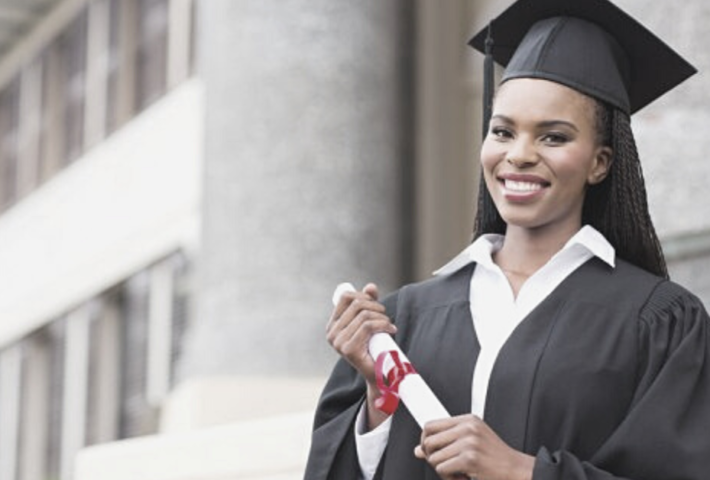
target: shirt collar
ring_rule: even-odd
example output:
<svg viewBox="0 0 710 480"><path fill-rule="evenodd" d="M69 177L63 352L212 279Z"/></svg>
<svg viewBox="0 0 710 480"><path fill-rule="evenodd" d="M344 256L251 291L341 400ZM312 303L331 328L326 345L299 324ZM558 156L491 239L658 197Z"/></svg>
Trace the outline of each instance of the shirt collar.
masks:
<svg viewBox="0 0 710 480"><path fill-rule="evenodd" d="M493 266L493 254L503 246L504 235L496 234L486 234L481 236L446 264L432 274L439 276L453 273L474 262L486 266ZM572 237L567 242L560 252L575 248L583 248L613 268L615 264L615 249L602 234L590 225L585 225Z"/></svg>
<svg viewBox="0 0 710 480"><path fill-rule="evenodd" d="M593 227L589 225L585 225L569 240L563 249L571 248L576 245L588 250L591 254L603 261L613 268L615 267L615 249L601 233Z"/></svg>

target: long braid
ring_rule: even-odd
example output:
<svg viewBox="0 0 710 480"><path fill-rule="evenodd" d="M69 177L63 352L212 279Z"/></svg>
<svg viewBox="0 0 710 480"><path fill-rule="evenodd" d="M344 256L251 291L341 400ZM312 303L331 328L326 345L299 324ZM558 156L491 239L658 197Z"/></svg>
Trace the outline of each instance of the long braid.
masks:
<svg viewBox="0 0 710 480"><path fill-rule="evenodd" d="M597 113L598 129L604 143L613 149L614 159L609 175L601 184L589 188L585 201L582 221L592 225L604 235L615 248L618 256L661 277L668 278L667 268L659 240L649 213L646 191L642 168L630 123L630 117L623 112L598 103Z"/></svg>
<svg viewBox="0 0 710 480"><path fill-rule="evenodd" d="M492 233L505 234L506 230L506 223L500 215L488 191L485 181L483 170L481 169L480 173L479 192L477 204L476 216L474 222L474 240L483 234L488 233Z"/></svg>

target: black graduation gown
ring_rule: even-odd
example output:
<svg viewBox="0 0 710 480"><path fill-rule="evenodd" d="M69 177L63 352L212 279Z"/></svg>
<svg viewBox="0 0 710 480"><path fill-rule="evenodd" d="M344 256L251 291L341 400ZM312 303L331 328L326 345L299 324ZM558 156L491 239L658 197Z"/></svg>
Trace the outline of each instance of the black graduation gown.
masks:
<svg viewBox="0 0 710 480"><path fill-rule="evenodd" d="M574 272L519 324L503 347L491 373L484 419L509 446L535 456L534 480L607 480L621 478L635 480L707 480L710 476L710 369L709 318L700 301L680 286L661 279L618 259L615 270L594 258ZM395 339L452 415L470 413L472 376L479 348L470 313L468 292L474 264L452 274L402 288L383 301L399 329ZM336 365L318 404L305 480L356 480L359 470L353 432L354 418L364 399L365 384L356 371L341 359ZM384 480L433 480L439 478L431 467L412 453L420 438L420 429L402 405L393 418L388 444L376 477Z"/></svg>

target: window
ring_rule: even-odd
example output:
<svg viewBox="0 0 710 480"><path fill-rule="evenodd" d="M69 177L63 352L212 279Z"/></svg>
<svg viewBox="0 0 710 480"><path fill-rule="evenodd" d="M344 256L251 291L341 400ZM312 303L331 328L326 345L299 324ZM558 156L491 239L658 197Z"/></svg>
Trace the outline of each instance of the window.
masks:
<svg viewBox="0 0 710 480"><path fill-rule="evenodd" d="M88 445L106 442L119 438L118 429L120 402L120 367L122 338L120 333L121 319L121 289L120 287L106 293L96 304L96 311L92 318L89 331L89 355L87 395L87 412L85 438Z"/></svg>
<svg viewBox="0 0 710 480"><path fill-rule="evenodd" d="M2 461L0 465L0 478L11 480L16 479L20 422L19 415L21 402L20 391L22 368L22 350L20 345L13 345L0 352L0 457Z"/></svg>
<svg viewBox="0 0 710 480"><path fill-rule="evenodd" d="M134 75L136 40L135 31L135 0L110 0L109 11L109 17L112 19L109 26L109 38L107 76L107 132L112 132L121 126L133 116L135 111L135 87L133 79Z"/></svg>
<svg viewBox="0 0 710 480"><path fill-rule="evenodd" d="M182 254L177 253L134 275L101 295L87 302L0 352L0 457L0 478L11 480L29 478L71 478L75 454L82 446L153 433L157 430L158 411L172 382L186 320L188 297L188 264Z"/></svg>
<svg viewBox="0 0 710 480"><path fill-rule="evenodd" d="M61 416L63 385L64 321L58 320L0 353L0 449L3 460L0 464L0 477L13 480L17 478L59 478L59 449L61 433Z"/></svg>
<svg viewBox="0 0 710 480"><path fill-rule="evenodd" d="M69 163L77 158L83 150L84 108L87 28L87 10L83 9L77 18L72 22L58 39L56 43L61 64L57 80L61 86L63 101L63 110L60 118L64 126L63 150L61 154L63 164Z"/></svg>
<svg viewBox="0 0 710 480"><path fill-rule="evenodd" d="M162 95L166 90L168 31L168 0L138 0L138 35L136 75L136 87L139 108L143 109Z"/></svg>
<svg viewBox="0 0 710 480"><path fill-rule="evenodd" d="M17 198L20 199L37 187L39 180L40 148L40 135L42 116L42 72L43 66L38 58L26 66L21 75L21 83L22 87L19 93L19 100L20 108L18 120L18 147L21 154L21 162L18 162L17 185Z"/></svg>
<svg viewBox="0 0 710 480"><path fill-rule="evenodd" d="M4 91L0 92L0 208L6 208L13 203L16 197L16 190L18 159L18 147L17 132L19 112L19 82L14 81Z"/></svg>
<svg viewBox="0 0 710 480"><path fill-rule="evenodd" d="M43 78L45 104L42 126L42 159L41 178L45 180L56 174L59 170L79 156L83 149L83 117L85 86L86 32L87 17L86 8L75 18L65 30L42 54L44 67Z"/></svg>
<svg viewBox="0 0 710 480"><path fill-rule="evenodd" d="M42 119L40 127L40 164L39 171L40 183L56 174L61 168L60 159L61 151L63 151L61 129L61 114L62 108L61 89L59 84L56 80L61 61L57 49L50 47L41 54L40 62L44 65L42 73L42 94L44 101Z"/></svg>
<svg viewBox="0 0 710 480"><path fill-rule="evenodd" d="M44 457L42 462L46 471L46 478L59 478L61 466L62 410L63 410L65 385L64 381L66 328L66 319L60 318L51 323L37 333L34 341L41 345L44 351L41 355L43 359L47 361L46 372L47 376L44 380L47 395L43 400L45 404L45 422L47 430L45 440L42 444L44 448ZM25 430L31 427L27 424L23 424Z"/></svg>
<svg viewBox="0 0 710 480"><path fill-rule="evenodd" d="M120 127L192 73L194 0L90 0L67 24L63 30L23 63L16 80L0 88L0 211L4 209L54 175L92 146Z"/></svg>
<svg viewBox="0 0 710 480"><path fill-rule="evenodd" d="M123 289L122 315L121 324L123 341L121 356L121 408L119 426L119 436L123 438L143 435L155 431L156 427L155 419L147 400L146 390L148 343L149 283L149 271L143 271L128 280Z"/></svg>
<svg viewBox="0 0 710 480"><path fill-rule="evenodd" d="M107 105L108 74L109 60L109 45L111 18L109 14L109 0L95 0L88 5L87 18L85 84L85 101L83 129L84 148L90 148L105 138L107 125L107 117L106 113Z"/></svg>

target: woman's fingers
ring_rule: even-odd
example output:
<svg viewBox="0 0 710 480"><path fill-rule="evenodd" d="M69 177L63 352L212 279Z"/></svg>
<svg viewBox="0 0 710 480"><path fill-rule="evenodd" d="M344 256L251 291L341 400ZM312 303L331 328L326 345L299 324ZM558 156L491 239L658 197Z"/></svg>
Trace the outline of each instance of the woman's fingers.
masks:
<svg viewBox="0 0 710 480"><path fill-rule="evenodd" d="M420 444L423 452L426 452L427 459L438 464L451 456L451 452L446 450L452 445L456 443L460 445L464 443L471 443L470 447L475 448L473 439L477 438L477 424L481 420L472 415L454 417L427 423L422 431L421 440Z"/></svg>
<svg viewBox="0 0 710 480"><path fill-rule="evenodd" d="M326 328L329 329L335 321L339 320L344 316L346 320L357 314L360 309L370 309L376 311L380 311L384 313L385 309L383 305L378 302L376 296L371 296L366 290L362 292L346 292L342 294L332 313ZM371 285L375 288L371 292L377 295L377 290L374 284L368 284L368 288Z"/></svg>
<svg viewBox="0 0 710 480"><path fill-rule="evenodd" d="M485 425L481 419L473 415L466 415L429 422L423 428L420 444L415 451L415 455L426 459L435 469L442 478L467 478L461 476L461 472L469 472L479 464L481 444L485 439L482 431Z"/></svg>
<svg viewBox="0 0 710 480"><path fill-rule="evenodd" d="M439 476L443 479L449 480L458 479L467 479L470 477L463 473L476 461L471 452L463 451L459 442L454 441L439 449L429 454L425 453L425 447L421 445L415 448L415 455L419 458L427 460L434 468Z"/></svg>
<svg viewBox="0 0 710 480"><path fill-rule="evenodd" d="M379 298L379 294L378 287L373 283L369 283L364 287L363 292L365 293L371 298L374 300L378 300Z"/></svg>
<svg viewBox="0 0 710 480"><path fill-rule="evenodd" d="M419 458L420 459L426 459L426 454L423 449L421 445L422 444L420 444L416 446L414 452L415 457Z"/></svg>
<svg viewBox="0 0 710 480"><path fill-rule="evenodd" d="M512 476L511 472L515 472L514 478L532 478L535 458L510 448L482 419L470 414L427 423L423 430L419 449L415 451L415 455L423 454L428 463L434 468L441 477L448 480L458 478L462 474L483 479L508 478Z"/></svg>
<svg viewBox="0 0 710 480"><path fill-rule="evenodd" d="M382 313L369 310L361 310L356 317L341 329L335 339L333 346L340 351L346 352L351 352L355 349L358 349L360 345L367 344L372 335L382 332L389 333L394 333L396 329L387 316Z"/></svg>
<svg viewBox="0 0 710 480"><path fill-rule="evenodd" d="M353 294L344 294L344 296L335 308L326 327L326 331L330 333L332 331L338 332L348 327L352 322L356 320L358 315L364 311L378 313L384 315L385 311L384 306L361 293Z"/></svg>
<svg viewBox="0 0 710 480"><path fill-rule="evenodd" d="M396 328L385 314L385 307L376 300L378 293L375 284L368 284L362 292L347 292L342 295L331 315L326 327L326 338L336 351L347 360L370 382L374 382L374 362L370 357L368 351L368 344L372 335L381 332L391 334L396 333Z"/></svg>

